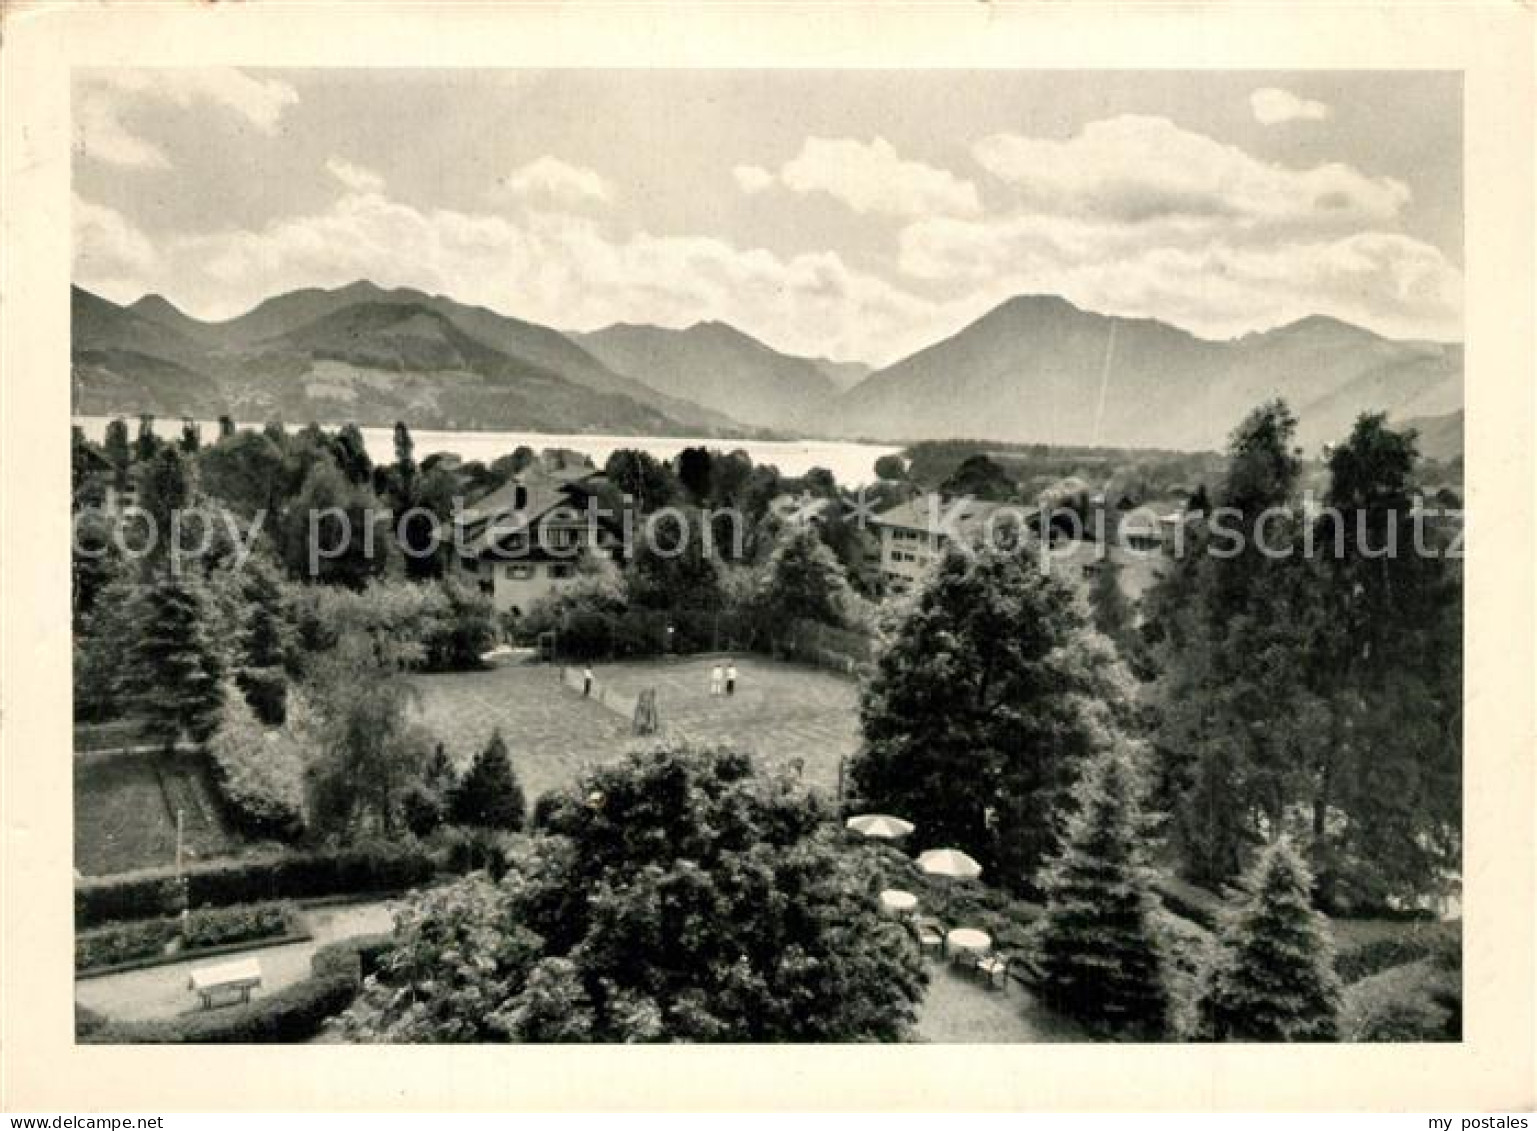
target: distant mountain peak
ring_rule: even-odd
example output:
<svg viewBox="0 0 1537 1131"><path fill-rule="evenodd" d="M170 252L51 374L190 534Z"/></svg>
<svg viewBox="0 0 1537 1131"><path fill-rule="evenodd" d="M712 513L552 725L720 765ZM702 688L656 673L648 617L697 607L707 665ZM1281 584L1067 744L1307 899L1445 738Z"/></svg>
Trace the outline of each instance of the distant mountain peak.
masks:
<svg viewBox="0 0 1537 1131"><path fill-rule="evenodd" d="M157 315L169 315L179 318L189 317L169 300L159 293L151 292L142 296L126 308L136 314L152 316Z"/></svg>
<svg viewBox="0 0 1537 1131"><path fill-rule="evenodd" d="M1371 331L1360 326L1326 314L1314 313L1284 324L1268 332L1272 334L1294 334L1317 333L1346 334L1361 337L1379 337Z"/></svg>

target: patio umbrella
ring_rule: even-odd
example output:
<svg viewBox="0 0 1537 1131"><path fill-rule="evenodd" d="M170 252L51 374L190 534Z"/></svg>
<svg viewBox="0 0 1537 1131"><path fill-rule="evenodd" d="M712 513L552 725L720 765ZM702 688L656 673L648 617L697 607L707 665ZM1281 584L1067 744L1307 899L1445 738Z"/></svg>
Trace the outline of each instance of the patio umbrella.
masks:
<svg viewBox="0 0 1537 1131"><path fill-rule="evenodd" d="M881 814L866 814L849 818L846 822L846 827L851 830L867 837L886 839L899 839L912 833L915 827L912 823L897 817Z"/></svg>
<svg viewBox="0 0 1537 1131"><path fill-rule="evenodd" d="M926 875L963 879L976 879L980 874L982 869L978 862L967 854L957 849L945 848L925 851L917 859L918 868Z"/></svg>

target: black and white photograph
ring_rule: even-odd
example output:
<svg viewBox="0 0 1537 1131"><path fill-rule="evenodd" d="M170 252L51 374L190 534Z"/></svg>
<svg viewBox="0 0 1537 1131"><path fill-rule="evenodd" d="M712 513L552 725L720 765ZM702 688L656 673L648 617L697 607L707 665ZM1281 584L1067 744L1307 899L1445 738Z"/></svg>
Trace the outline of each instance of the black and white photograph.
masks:
<svg viewBox="0 0 1537 1131"><path fill-rule="evenodd" d="M1458 1041L1460 1033L1463 400L1459 75L298 70L86 70L74 75L71 334L77 1026L82 1040L111 1042Z"/></svg>
<svg viewBox="0 0 1537 1131"><path fill-rule="evenodd" d="M1488 174L1490 70L1419 45L1398 70L1335 50L1137 53L976 50L974 66L874 18L866 57L834 4L820 55L809 26L744 7L741 50L707 54L724 25L669 13L625 55L584 8L443 5L441 42L409 5L354 52L300 17L291 45L263 5L207 12L207 26L266 28L242 50L194 51L201 12L170 12L158 43L74 42L34 120L56 136L50 245L8 203L8 332L57 336L4 378L7 460L7 852L46 867L7 899L7 934L47 931L48 1030L94 1086L175 1062L200 1097L229 1081L214 1054L163 1046L242 1046L251 1105L397 1091L403 1110L590 1093L543 1056L572 1056L594 1100L638 1076L760 1104L1059 1108L1160 1076L1190 1103L1244 1095L1219 1065L1255 1074L1279 1108L1310 1106L1301 1046L1388 1109L1482 1064L1466 1098L1517 1103L1502 1056L1531 1050L1529 974L1498 1004L1497 972L1526 954L1532 897L1530 688L1510 689L1532 666L1531 410L1508 407L1531 311L1499 334ZM845 1101L810 1094L794 1046L850 1080ZM1008 10L957 17L1000 31L1090 18ZM506 58L470 47L474 27L506 37ZM1505 191L1530 183L1529 137ZM25 181L27 150L13 147L6 185Z"/></svg>

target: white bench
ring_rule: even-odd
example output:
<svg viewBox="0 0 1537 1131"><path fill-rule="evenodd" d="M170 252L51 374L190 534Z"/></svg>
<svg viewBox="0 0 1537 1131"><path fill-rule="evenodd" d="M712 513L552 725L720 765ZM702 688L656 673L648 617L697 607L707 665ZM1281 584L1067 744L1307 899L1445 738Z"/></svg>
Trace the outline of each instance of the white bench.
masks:
<svg viewBox="0 0 1537 1131"><path fill-rule="evenodd" d="M234 1004L236 994L241 1003L249 1002L252 990L261 986L262 978L259 960L252 958L247 958L193 969L189 979L189 989L197 993L204 1009L212 1008L215 1003L215 998L223 994L230 994L227 1004Z"/></svg>

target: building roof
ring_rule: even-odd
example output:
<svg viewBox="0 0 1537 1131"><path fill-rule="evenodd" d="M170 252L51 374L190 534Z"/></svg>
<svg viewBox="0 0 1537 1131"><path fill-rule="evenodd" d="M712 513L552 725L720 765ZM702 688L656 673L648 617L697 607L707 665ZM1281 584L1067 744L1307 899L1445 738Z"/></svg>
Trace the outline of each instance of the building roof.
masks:
<svg viewBox="0 0 1537 1131"><path fill-rule="evenodd" d="M472 556L497 551L496 543L538 525L585 527L588 499L595 495L602 473L591 473L577 477L555 478L536 471L525 471L469 505L460 515L464 536L462 552ZM599 517L599 523L612 528L611 520ZM569 512L569 518L561 514L562 510Z"/></svg>
<svg viewBox="0 0 1537 1131"><path fill-rule="evenodd" d="M923 495L904 502L872 517L871 521L875 525L926 532L937 532L933 527L953 524L963 534L978 527L1005 504L981 500L946 500L934 495Z"/></svg>
<svg viewBox="0 0 1537 1131"><path fill-rule="evenodd" d="M1089 483L1077 476L1070 476L1057 480L1037 494L1037 503L1044 505L1050 505L1090 493L1091 489Z"/></svg>
<svg viewBox="0 0 1537 1131"><path fill-rule="evenodd" d="M824 521L838 507L836 501L814 495L809 491L803 491L799 494L783 493L775 496L768 504L768 510L779 519L798 523Z"/></svg>

